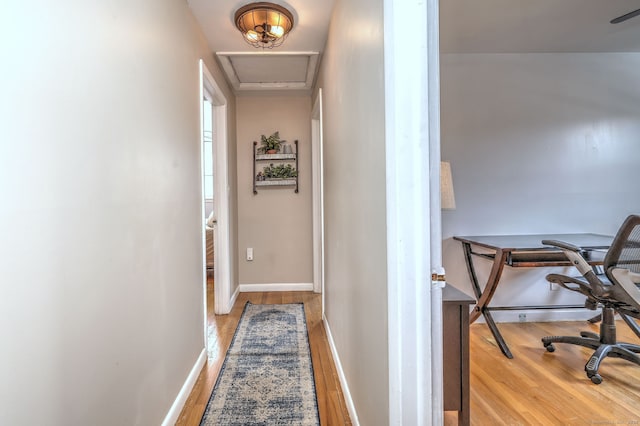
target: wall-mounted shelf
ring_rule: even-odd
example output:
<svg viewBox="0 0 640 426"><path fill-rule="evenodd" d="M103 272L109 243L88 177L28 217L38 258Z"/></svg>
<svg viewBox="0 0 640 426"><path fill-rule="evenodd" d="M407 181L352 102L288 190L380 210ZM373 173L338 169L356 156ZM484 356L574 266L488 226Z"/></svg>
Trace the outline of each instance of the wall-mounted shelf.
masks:
<svg viewBox="0 0 640 426"><path fill-rule="evenodd" d="M273 180L256 181L255 184L256 187L267 186L287 186L296 185L297 181L296 179L271 179Z"/></svg>
<svg viewBox="0 0 640 426"><path fill-rule="evenodd" d="M274 161L278 161L282 164L295 162L295 170L298 171L298 140L295 140L295 153L259 154L257 152L257 142L253 141L253 172L252 176L253 184L253 193L258 194L257 187L278 187L295 186L294 192L298 194L299 190L298 176L290 178L278 179L273 179L267 178L263 180L258 180L258 174L257 167L260 162Z"/></svg>
<svg viewBox="0 0 640 426"><path fill-rule="evenodd" d="M296 158L296 154L256 154L255 159L256 161L269 160L295 160ZM256 142L253 143L256 144Z"/></svg>

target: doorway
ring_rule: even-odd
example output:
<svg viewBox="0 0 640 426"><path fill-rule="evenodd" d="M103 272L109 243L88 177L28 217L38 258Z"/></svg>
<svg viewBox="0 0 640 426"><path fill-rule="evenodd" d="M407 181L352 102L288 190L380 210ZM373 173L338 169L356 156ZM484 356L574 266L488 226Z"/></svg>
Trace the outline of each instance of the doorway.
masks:
<svg viewBox="0 0 640 426"><path fill-rule="evenodd" d="M322 315L324 315L324 278L325 274L324 267L324 200L323 196L324 192L323 185L323 139L322 96L322 90L320 87L313 105L312 114L312 172L313 236L313 292L322 294Z"/></svg>
<svg viewBox="0 0 640 426"><path fill-rule="evenodd" d="M213 120L213 107L211 94L205 91L202 101L202 150L203 194L205 225L205 257L204 261L206 277L206 310L207 324L211 323L214 314L215 296L215 237L217 222L214 200L215 191L214 186L215 181L214 176L215 171L214 168L215 161L213 148L214 132L215 130Z"/></svg>
<svg viewBox="0 0 640 426"><path fill-rule="evenodd" d="M202 178L202 225L204 325L205 347L207 340L208 311L217 314L227 314L231 309L231 268L230 229L227 139L227 100L204 63L200 59L200 85Z"/></svg>

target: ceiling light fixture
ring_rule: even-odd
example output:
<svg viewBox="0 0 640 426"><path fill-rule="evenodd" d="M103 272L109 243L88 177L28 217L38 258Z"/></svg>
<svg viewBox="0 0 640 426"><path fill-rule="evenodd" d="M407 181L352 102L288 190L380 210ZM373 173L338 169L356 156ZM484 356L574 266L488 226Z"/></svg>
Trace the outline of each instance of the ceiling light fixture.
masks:
<svg viewBox="0 0 640 426"><path fill-rule="evenodd" d="M244 6L236 11L234 19L236 27L242 32L245 41L256 48L272 48L280 46L282 44L293 27L294 21L292 13L282 6L267 2L256 2Z"/></svg>

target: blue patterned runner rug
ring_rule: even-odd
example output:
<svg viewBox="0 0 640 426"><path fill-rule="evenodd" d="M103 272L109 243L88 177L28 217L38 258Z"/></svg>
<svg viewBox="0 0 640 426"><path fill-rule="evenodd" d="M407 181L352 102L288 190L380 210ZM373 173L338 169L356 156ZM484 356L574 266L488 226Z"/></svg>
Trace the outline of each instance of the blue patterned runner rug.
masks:
<svg viewBox="0 0 640 426"><path fill-rule="evenodd" d="M319 419L312 366L303 304L255 305L247 302L201 422L201 426L222 425L319 425Z"/></svg>

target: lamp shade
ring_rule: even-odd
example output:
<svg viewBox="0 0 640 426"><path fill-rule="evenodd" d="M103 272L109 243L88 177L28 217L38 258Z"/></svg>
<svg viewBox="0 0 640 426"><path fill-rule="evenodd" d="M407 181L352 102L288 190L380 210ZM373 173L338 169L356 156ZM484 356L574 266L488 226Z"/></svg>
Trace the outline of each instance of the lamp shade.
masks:
<svg viewBox="0 0 640 426"><path fill-rule="evenodd" d="M441 204L441 209L446 210L454 210L456 207L454 191L452 179L451 166L449 162L442 161L440 165L440 182Z"/></svg>
<svg viewBox="0 0 640 426"><path fill-rule="evenodd" d="M273 48L281 45L293 27L294 21L292 13L282 6L267 2L258 2L249 4L236 11L234 19L236 27L241 31L246 42L257 48Z"/></svg>

